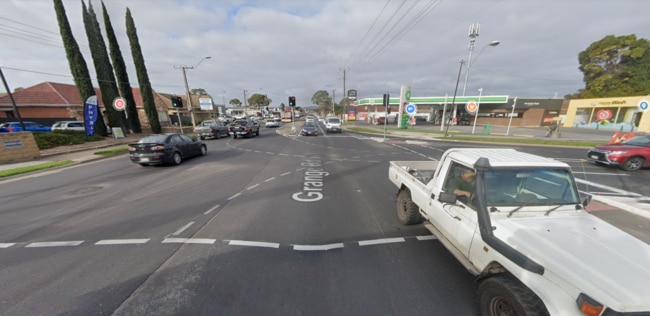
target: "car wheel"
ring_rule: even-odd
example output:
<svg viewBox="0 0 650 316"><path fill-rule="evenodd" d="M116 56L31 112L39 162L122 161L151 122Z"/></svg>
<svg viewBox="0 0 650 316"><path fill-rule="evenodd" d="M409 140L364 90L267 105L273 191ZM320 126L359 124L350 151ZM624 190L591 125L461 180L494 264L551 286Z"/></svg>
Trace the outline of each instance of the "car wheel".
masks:
<svg viewBox="0 0 650 316"><path fill-rule="evenodd" d="M199 136L200 141L201 140L204 140L206 138L203 136Z"/></svg>
<svg viewBox="0 0 650 316"><path fill-rule="evenodd" d="M237 138L237 134L233 134L233 138L237 139L235 138Z"/></svg>
<svg viewBox="0 0 650 316"><path fill-rule="evenodd" d="M221 138L221 134L222 133L218 132L217 133L215 136L216 139L220 139Z"/></svg>
<svg viewBox="0 0 650 316"><path fill-rule="evenodd" d="M256 132L256 136L259 136L260 135L259 128Z"/></svg>
<svg viewBox="0 0 650 316"><path fill-rule="evenodd" d="M207 155L207 146L203 145L202 147L201 145L201 155L203 156Z"/></svg>
<svg viewBox="0 0 650 316"><path fill-rule="evenodd" d="M626 171L634 171L638 170L643 166L645 162L643 158L641 157L631 157L621 164L621 169L625 170Z"/></svg>
<svg viewBox="0 0 650 316"><path fill-rule="evenodd" d="M410 191L407 189L403 189L398 192L396 202L397 214L400 222L405 225L411 225L418 224L422 222L422 217L419 212L419 208L412 200Z"/></svg>
<svg viewBox="0 0 650 316"><path fill-rule="evenodd" d="M479 286L478 292L479 302L479 308L481 315L549 315L543 303L538 296L518 281L508 277L499 276L496 276L483 280Z"/></svg>
<svg viewBox="0 0 650 316"><path fill-rule="evenodd" d="M172 157L172 164L177 165L179 165L182 161L182 157L179 152L174 152L173 156Z"/></svg>

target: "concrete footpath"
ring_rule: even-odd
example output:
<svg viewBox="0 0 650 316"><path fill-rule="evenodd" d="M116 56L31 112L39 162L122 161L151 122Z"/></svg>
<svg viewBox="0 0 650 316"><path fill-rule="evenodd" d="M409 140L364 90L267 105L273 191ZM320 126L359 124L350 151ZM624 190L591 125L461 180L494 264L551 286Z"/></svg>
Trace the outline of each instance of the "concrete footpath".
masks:
<svg viewBox="0 0 650 316"><path fill-rule="evenodd" d="M395 130L396 126L388 124L387 136L424 140L453 140L455 135L462 136L474 136L478 138L485 137L503 137L523 139L551 139L559 141L590 141L602 143L607 143L615 131L611 130L601 130L566 128L560 129L560 137L546 137L547 128L539 127L524 127L510 128L499 126L491 126L489 135L485 135L485 126L450 126L447 132L447 137L441 134L440 127L426 124L417 125L413 128ZM140 139L142 135L130 135L129 137L120 139L110 138L100 141L68 146L62 146L50 149L40 150L41 158L24 162L0 164L0 171L42 164L50 162L70 160L77 164L98 160L107 156L94 154L102 150L123 147ZM650 197L619 197L594 195L592 203L588 206L588 210L611 210L620 209L650 219ZM353 126L374 129L378 130L374 137L381 137L384 127L379 125L368 125L361 122L348 122L343 129ZM0 178L0 184L7 179Z"/></svg>

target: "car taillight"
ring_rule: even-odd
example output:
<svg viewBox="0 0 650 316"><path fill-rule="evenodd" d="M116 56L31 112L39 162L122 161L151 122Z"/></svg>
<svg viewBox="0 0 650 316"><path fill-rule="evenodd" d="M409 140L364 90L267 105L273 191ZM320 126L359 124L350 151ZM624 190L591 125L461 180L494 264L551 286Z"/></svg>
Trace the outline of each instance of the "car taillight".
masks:
<svg viewBox="0 0 650 316"><path fill-rule="evenodd" d="M136 151L136 148L132 147L128 147L128 151Z"/></svg>
<svg viewBox="0 0 650 316"><path fill-rule="evenodd" d="M160 145L156 145L158 146L153 146L151 149L151 150L156 151L161 151L165 149L165 147Z"/></svg>
<svg viewBox="0 0 650 316"><path fill-rule="evenodd" d="M230 132L231 131L231 127L229 125L228 127L228 131Z"/></svg>

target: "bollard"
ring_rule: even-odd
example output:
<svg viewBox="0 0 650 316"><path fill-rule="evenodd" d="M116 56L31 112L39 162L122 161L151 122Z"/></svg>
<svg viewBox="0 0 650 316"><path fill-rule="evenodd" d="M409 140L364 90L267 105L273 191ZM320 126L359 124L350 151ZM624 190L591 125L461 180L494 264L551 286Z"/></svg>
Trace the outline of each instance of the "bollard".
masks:
<svg viewBox="0 0 650 316"><path fill-rule="evenodd" d="M484 133L485 135L489 135L490 133L490 122L487 122L484 127L485 128Z"/></svg>

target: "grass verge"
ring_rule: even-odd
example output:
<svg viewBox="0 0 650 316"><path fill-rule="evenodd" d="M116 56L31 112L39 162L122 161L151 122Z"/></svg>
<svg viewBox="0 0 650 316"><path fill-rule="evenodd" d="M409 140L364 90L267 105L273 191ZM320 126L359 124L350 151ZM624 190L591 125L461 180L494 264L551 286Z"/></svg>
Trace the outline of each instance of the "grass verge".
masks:
<svg viewBox="0 0 650 316"><path fill-rule="evenodd" d="M92 154L104 156L109 156L123 153L128 152L128 146L123 146L121 147L113 148L96 152L95 152Z"/></svg>
<svg viewBox="0 0 650 316"><path fill-rule="evenodd" d="M30 166L22 167L1 171L0 172L0 178L12 176L31 172L46 169L57 167L70 164L74 162L71 160L64 160L58 161L51 162Z"/></svg>

